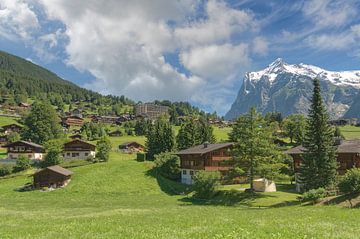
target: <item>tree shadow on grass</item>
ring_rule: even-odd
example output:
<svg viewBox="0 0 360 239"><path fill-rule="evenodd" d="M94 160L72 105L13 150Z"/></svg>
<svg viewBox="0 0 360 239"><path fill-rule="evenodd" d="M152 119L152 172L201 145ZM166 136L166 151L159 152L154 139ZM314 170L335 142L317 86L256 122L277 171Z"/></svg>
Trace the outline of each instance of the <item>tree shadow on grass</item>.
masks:
<svg viewBox="0 0 360 239"><path fill-rule="evenodd" d="M171 196L178 195L185 195L191 192L191 187L187 185L181 184L180 182L168 179L159 174L155 168L154 168L147 170L145 175L156 179L159 186L162 191Z"/></svg>
<svg viewBox="0 0 360 239"><path fill-rule="evenodd" d="M354 194L350 195L346 194L347 195L342 195L334 197L331 198L323 202L324 205L341 205L347 207L356 208L360 208L360 194Z"/></svg>
<svg viewBox="0 0 360 239"><path fill-rule="evenodd" d="M209 199L200 199L192 197L186 197L178 200L185 203L188 203L184 205L192 204L193 205L205 205L226 206L231 206L240 205L250 207L252 207L252 203L256 200L261 198L272 197L274 197L273 196L260 193L246 193L241 191L235 190L228 190L224 191L219 191L213 198Z"/></svg>

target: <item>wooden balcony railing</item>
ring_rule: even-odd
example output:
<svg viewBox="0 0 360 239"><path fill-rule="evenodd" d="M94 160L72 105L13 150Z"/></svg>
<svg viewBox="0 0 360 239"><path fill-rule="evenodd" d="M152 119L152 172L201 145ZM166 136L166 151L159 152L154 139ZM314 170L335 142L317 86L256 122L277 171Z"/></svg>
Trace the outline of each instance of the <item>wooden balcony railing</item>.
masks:
<svg viewBox="0 0 360 239"><path fill-rule="evenodd" d="M214 161L219 161L230 160L233 158L230 156L213 156L212 159Z"/></svg>
<svg viewBox="0 0 360 239"><path fill-rule="evenodd" d="M228 166L205 166L205 170L208 171L225 171L230 169L232 167Z"/></svg>

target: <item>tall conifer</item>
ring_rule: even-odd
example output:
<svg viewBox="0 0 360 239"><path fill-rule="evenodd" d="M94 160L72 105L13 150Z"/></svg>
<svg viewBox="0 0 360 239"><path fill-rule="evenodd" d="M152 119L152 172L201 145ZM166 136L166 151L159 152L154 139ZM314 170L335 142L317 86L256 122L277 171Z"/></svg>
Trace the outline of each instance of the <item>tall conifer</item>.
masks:
<svg viewBox="0 0 360 239"><path fill-rule="evenodd" d="M336 175L337 163L333 137L334 133L332 128L329 124L329 117L322 100L319 79L314 79L314 87L311 107L308 114L306 130L303 145L305 149L303 156L303 161L300 170L300 175L299 179L303 186L305 191L307 190L314 189L321 187L329 187L334 183Z"/></svg>

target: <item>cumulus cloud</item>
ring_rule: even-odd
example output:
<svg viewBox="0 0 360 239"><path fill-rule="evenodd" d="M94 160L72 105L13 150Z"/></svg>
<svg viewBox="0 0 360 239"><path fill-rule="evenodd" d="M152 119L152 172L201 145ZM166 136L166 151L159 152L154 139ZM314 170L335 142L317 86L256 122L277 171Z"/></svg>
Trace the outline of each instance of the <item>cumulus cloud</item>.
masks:
<svg viewBox="0 0 360 239"><path fill-rule="evenodd" d="M209 105L215 107L220 104L214 102L214 96L204 100L197 97L200 87L205 90L210 89L219 82L229 82L223 87L229 87L242 68L250 64L249 48L246 42L233 42L233 36L258 31L257 24L251 12L230 8L223 0L210 0L206 2L189 0L170 1L166 0L103 1L93 0L88 1L72 0L38 0L43 7L49 19L61 21L64 25L63 33L66 37L68 42L65 48L67 56L66 63L81 71L88 71L96 77L95 81L88 83L84 86L103 93L124 94L136 100L144 101L158 99L183 100L192 100L197 103ZM166 54L173 54L178 55L179 61L190 73L185 74L166 61ZM58 45L56 34L43 35L42 39L49 47ZM199 8L204 5L204 11L201 19L197 16Z"/></svg>
<svg viewBox="0 0 360 239"><path fill-rule="evenodd" d="M26 1L22 0L0 0L0 35L11 40L17 39L15 38L20 37L24 39L28 39L33 31L40 27L38 19L35 13Z"/></svg>

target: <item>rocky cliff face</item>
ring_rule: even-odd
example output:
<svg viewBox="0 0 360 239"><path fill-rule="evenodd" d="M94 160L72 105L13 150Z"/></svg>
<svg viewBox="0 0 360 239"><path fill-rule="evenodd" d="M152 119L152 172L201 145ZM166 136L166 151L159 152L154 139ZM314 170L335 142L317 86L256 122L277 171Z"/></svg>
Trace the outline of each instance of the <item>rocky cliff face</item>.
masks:
<svg viewBox="0 0 360 239"><path fill-rule="evenodd" d="M318 67L304 64L288 64L279 58L272 63L266 68L260 71L246 73L243 83L237 97L230 110L224 118L231 119L238 117L239 115L248 111L250 107L255 106L261 113L280 111L284 116L295 113L307 114L313 89L312 80L316 77L320 79L324 101L332 118L339 118L344 116L351 117L356 114L359 115L360 108L352 109L352 105L356 100L358 93L360 94L360 71L349 71L339 72L327 71Z"/></svg>

